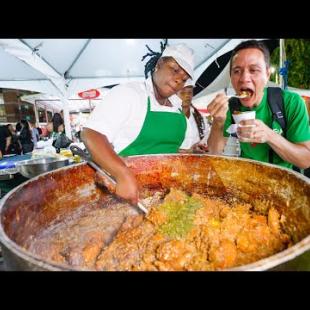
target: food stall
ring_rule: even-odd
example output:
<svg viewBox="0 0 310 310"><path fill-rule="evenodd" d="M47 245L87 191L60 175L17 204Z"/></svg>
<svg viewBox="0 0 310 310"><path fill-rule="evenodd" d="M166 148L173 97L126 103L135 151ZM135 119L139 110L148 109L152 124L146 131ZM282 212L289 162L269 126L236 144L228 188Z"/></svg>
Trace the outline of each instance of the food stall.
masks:
<svg viewBox="0 0 310 310"><path fill-rule="evenodd" d="M0 200L0 241L6 270L76 270L99 271L122 270L145 271L274 270L310 270L310 180L304 176L288 169L238 158L206 155L161 155L135 156L126 158L125 162L136 176L141 190L141 200L148 210L148 215L141 214L138 208L119 199L105 186L106 182L98 177L93 169L86 163L70 165L32 177L13 189ZM69 135L69 99L72 94L101 86L143 79L141 67L126 67L129 62L121 52L130 48L133 40L116 40L107 42L92 40L78 40L74 43L81 48L78 55L74 49L74 59L65 59L65 55L70 55L68 42L58 42L64 52L57 53L68 66L57 71L43 60L49 55L43 47L58 43L39 40L12 41L0 40L0 46L6 49L8 44L13 44L8 50L10 54L19 58L18 49L25 52L24 62L36 69L40 84L11 82L14 87L21 86L57 96L65 108L66 130ZM203 71L207 64L217 58L219 51L236 45L238 40L223 39L218 41L214 40L212 50L206 52L206 42L193 42L200 51L199 57L202 61L198 71ZM114 66L109 63L86 65L81 59L103 59L92 55L104 53L118 60ZM141 58L141 50L145 51L145 41L139 41L140 51L135 51L135 59ZM158 46L158 41L149 40L146 44ZM114 79L116 67L120 74Z"/></svg>

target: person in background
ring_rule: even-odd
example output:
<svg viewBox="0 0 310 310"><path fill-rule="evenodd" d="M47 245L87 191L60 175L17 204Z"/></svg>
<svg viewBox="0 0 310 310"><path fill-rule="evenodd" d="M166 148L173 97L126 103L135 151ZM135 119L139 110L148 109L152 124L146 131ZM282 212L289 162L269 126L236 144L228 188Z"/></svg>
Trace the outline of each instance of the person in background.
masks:
<svg viewBox="0 0 310 310"><path fill-rule="evenodd" d="M7 127L8 126L3 125L1 126L0 127L0 149L3 157L3 155L5 155L8 150L9 146L11 142L11 136L9 131Z"/></svg>
<svg viewBox="0 0 310 310"><path fill-rule="evenodd" d="M64 125L64 121L60 113L54 113L53 117L52 118L53 129L53 133L58 133L63 131ZM60 125L61 127L59 130Z"/></svg>
<svg viewBox="0 0 310 310"><path fill-rule="evenodd" d="M134 175L124 162L121 157L133 155L150 154L177 153L185 139L187 122L185 117L181 110L181 99L175 94L183 88L186 81L193 76L194 66L194 59L193 50L184 44L167 46L162 44L160 53L150 52L141 59L151 56L145 67L145 81L137 81L119 85L111 89L105 98L105 104L96 106L85 125L82 132L82 139L95 162L113 176L116 180L116 194L134 204L138 201L139 194L137 181ZM184 146L181 148L188 148L191 146Z"/></svg>
<svg viewBox="0 0 310 310"><path fill-rule="evenodd" d="M23 154L25 154L33 151L34 145L33 141L32 140L32 136L31 129L30 129L28 121L24 120L21 120L20 125L22 127L15 127L20 129L18 137L22 146L22 150Z"/></svg>
<svg viewBox="0 0 310 310"><path fill-rule="evenodd" d="M11 137L11 141L7 151L7 154L15 154L20 155L22 151L22 146L14 128L12 124L7 124L7 127Z"/></svg>
<svg viewBox="0 0 310 310"><path fill-rule="evenodd" d="M37 143L40 139L40 135L38 130L34 122L29 122L30 126L30 128L32 136L32 141L34 145L34 149L35 148L37 147Z"/></svg>
<svg viewBox="0 0 310 310"><path fill-rule="evenodd" d="M56 148L56 152L59 153L62 148L67 148L72 142L72 140L67 137L65 133L64 121L60 113L55 113L53 116L52 121L53 127L52 125L53 130L52 135L53 141L52 145Z"/></svg>
<svg viewBox="0 0 310 310"><path fill-rule="evenodd" d="M310 167L310 136L309 117L307 112L305 103L299 95L293 92L285 90L281 90L284 107L284 116L286 120L286 136L284 137L280 126L277 120L273 120L267 97L267 91L266 86L271 73L270 68L270 57L268 48L261 42L254 40L249 40L241 43L233 50L230 62L230 75L232 85L237 94L247 92L247 97L240 99L240 111L256 111L256 120L240 121L237 131L241 147L241 157L271 163L285 167L290 168L294 166L304 169ZM227 129L232 123L230 110L228 108L228 97L224 94L217 94L215 98L208 106L208 110L213 117L213 121L208 142L209 151L214 154L222 154L228 136ZM274 154L270 161L270 153Z"/></svg>
<svg viewBox="0 0 310 310"><path fill-rule="evenodd" d="M182 99L182 110L188 120L187 125L187 131L189 131L188 137L191 148L187 150L181 149L180 150L181 153L203 153L207 152L207 146L205 142L207 141L208 135L210 129L210 125L206 121L198 110L194 107L192 103L193 93L193 83L192 79L188 79L183 89L178 92L178 96Z"/></svg>
<svg viewBox="0 0 310 310"><path fill-rule="evenodd" d="M38 125L40 124L36 124L36 128L38 132L39 136L39 140L41 140L43 137L43 133L42 128Z"/></svg>

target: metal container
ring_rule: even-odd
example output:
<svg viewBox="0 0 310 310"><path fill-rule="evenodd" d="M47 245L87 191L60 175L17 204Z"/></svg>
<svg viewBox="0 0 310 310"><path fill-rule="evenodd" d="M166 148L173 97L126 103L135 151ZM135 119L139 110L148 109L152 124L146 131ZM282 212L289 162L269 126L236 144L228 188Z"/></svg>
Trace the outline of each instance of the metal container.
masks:
<svg viewBox="0 0 310 310"><path fill-rule="evenodd" d="M45 158L41 158L43 159L31 159L17 162L16 165L18 172L27 178L32 178L39 175L68 165L69 163L69 159L46 158Z"/></svg>
<svg viewBox="0 0 310 310"><path fill-rule="evenodd" d="M233 268L230 270L310 270L310 179L291 170L257 162L243 159L218 156L198 155L160 155L136 156L125 158L126 163L134 172L141 187L141 196L149 195L159 190L167 190L172 187L191 192L201 193L218 196L228 193L251 203L255 201L266 201L270 205L275 205L287 219L285 226L286 231L290 233L294 241L294 245L287 249L274 255L251 264ZM68 219L74 210L81 209L85 217L95 204L108 205L112 195L96 186L94 179L95 171L86 164L82 163L77 165L65 167L39 176L24 183L6 195L0 203L0 236L6 268L12 270L75 270L77 269L47 261L26 250L26 244L31 236L35 236L37 232L48 227L50 223L56 220L60 222Z"/></svg>

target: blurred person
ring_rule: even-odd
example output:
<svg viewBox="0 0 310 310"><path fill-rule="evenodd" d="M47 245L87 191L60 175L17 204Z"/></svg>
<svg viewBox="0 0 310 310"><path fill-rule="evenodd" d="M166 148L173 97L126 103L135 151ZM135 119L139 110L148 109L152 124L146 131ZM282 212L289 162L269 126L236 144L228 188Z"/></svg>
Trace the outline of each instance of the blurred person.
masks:
<svg viewBox="0 0 310 310"><path fill-rule="evenodd" d="M3 157L3 155L5 155L8 150L9 146L11 143L11 136L9 131L7 127L8 126L2 125L0 127L0 149Z"/></svg>
<svg viewBox="0 0 310 310"><path fill-rule="evenodd" d="M23 154L29 153L33 151L34 145L33 141L32 140L32 134L28 121L24 120L21 120L20 124L21 126L18 137L22 146L22 150Z"/></svg>
<svg viewBox="0 0 310 310"><path fill-rule="evenodd" d="M40 139L40 135L35 123L36 122L29 122L31 132L32 136L32 141L34 145L34 149L35 148L37 147L37 143Z"/></svg>
<svg viewBox="0 0 310 310"><path fill-rule="evenodd" d="M194 107L192 103L193 93L193 79L188 79L183 89L178 92L178 96L182 99L182 110L188 120L187 125L187 131L189 132L186 139L189 139L189 143L191 146L191 148L187 150L183 149L179 149L181 153L203 153L207 152L207 146L206 142L208 137L208 134L210 129L210 125L206 121L199 111Z"/></svg>
<svg viewBox="0 0 310 310"><path fill-rule="evenodd" d="M18 137L16 133L16 131L13 125L11 124L7 124L7 127L10 134L11 138L10 144L7 151L7 154L15 154L20 155L22 152L22 146Z"/></svg>

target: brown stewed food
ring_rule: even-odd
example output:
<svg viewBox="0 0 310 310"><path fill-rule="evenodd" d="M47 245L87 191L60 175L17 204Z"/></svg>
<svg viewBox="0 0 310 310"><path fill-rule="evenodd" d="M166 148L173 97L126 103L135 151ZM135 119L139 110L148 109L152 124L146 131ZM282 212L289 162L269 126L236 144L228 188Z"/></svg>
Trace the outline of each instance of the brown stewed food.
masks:
<svg viewBox="0 0 310 310"><path fill-rule="evenodd" d="M152 198L146 199L144 203L148 205L150 211L147 216L139 214L137 210L123 203L114 203L112 207L97 208L83 216L73 215L64 222L53 225L41 232L28 243L28 250L48 261L59 263L85 270L122 270L145 271L172 271L221 270L250 263L272 255L294 244L289 235L282 229L286 220L285 216L273 206L260 206L256 208L251 204L225 197L221 198L194 193L191 195L181 190L172 188L168 194L157 192Z"/></svg>

